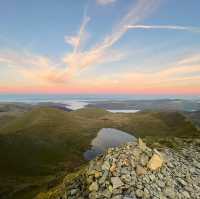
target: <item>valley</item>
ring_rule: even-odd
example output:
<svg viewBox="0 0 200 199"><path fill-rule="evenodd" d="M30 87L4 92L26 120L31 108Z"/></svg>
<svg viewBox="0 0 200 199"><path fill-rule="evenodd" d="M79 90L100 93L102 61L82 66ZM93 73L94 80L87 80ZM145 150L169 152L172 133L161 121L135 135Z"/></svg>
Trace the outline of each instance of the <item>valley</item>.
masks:
<svg viewBox="0 0 200 199"><path fill-rule="evenodd" d="M192 120L188 120L181 112L173 111L142 111L135 113L112 113L101 108L92 107L88 107L72 111L66 110L51 104L49 105L41 104L37 106L29 106L24 111L24 106L18 107L16 113L7 107L6 111L2 111L0 117L2 122L0 126L0 175L2 180L0 186L0 194L1 198L14 198L19 199L32 198L39 192L47 190L61 181L64 176L72 172L77 168L88 163L84 158L84 154L90 147L91 142L97 135L98 131L104 128L115 128L129 133L137 137L141 137L145 139L147 143L152 144L156 142L162 145L176 147L177 142L173 141L176 137L182 139L199 137L199 133Z"/></svg>

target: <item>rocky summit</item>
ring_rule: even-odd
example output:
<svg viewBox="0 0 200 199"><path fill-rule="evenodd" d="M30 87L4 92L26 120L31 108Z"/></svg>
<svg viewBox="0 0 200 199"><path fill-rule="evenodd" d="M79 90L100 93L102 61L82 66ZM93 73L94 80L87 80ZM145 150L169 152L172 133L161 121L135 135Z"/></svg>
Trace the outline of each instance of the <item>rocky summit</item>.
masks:
<svg viewBox="0 0 200 199"><path fill-rule="evenodd" d="M88 166L81 175L80 175L67 186L65 186L65 190L62 196L56 198L81 199L87 198L92 199L138 199L142 198L144 199L153 198L165 199L169 198L173 199L200 198L200 160L199 141L195 144L190 144L180 150L175 150L167 148L158 150L149 148L140 138L138 141L128 143L120 147L108 149L106 153L91 161Z"/></svg>

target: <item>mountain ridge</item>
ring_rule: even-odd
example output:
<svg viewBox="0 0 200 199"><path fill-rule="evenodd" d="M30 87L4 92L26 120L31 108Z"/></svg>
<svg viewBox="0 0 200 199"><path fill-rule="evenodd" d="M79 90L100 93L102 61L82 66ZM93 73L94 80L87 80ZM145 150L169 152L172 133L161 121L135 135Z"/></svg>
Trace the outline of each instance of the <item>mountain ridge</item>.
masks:
<svg viewBox="0 0 200 199"><path fill-rule="evenodd" d="M109 149L102 155L90 161L86 167L82 168L76 173L66 176L61 184L45 193L45 192L38 194L35 199L77 199L75 198L82 199L86 198L91 199L133 199L164 198L168 198L172 199L177 198L183 199L188 198L193 198L195 199L200 197L200 190L199 186L200 176L200 166L199 162L200 156L199 149L200 139L190 140L190 144L187 143L187 147L182 147L177 151L167 148L163 148L159 150L150 148L140 139L138 141L130 142L119 147ZM188 159L188 158L192 152L193 156Z"/></svg>

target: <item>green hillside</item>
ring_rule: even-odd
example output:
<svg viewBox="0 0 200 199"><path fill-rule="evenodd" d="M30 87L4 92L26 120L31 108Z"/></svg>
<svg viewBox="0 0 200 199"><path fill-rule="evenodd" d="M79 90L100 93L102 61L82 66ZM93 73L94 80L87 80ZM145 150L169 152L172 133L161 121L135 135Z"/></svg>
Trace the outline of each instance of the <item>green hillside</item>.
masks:
<svg viewBox="0 0 200 199"><path fill-rule="evenodd" d="M101 128L106 127L117 128L141 137L149 136L160 137L190 137L199 135L192 123L186 120L184 116L176 112L155 112L123 113L111 113L102 109L88 108L70 112L66 112L55 108L41 107L25 113L20 117L11 120L0 128L0 176L5 180L0 183L0 198L9 193L11 194L11 198L27 198L26 193L32 194L29 198L42 188L47 188L53 184L67 172L71 171L75 168L85 163L83 156L83 152L89 148L91 140L95 137L97 133Z"/></svg>

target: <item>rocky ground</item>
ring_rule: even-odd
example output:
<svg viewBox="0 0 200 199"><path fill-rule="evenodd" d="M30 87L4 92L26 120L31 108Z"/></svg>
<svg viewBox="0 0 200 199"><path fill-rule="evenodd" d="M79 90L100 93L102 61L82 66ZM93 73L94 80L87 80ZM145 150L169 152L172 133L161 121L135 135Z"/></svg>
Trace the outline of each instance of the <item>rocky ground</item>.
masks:
<svg viewBox="0 0 200 199"><path fill-rule="evenodd" d="M158 198L162 199L169 198L173 199L190 198L200 198L200 153L199 140L196 140L196 144L192 143L187 148L183 148L179 151L175 151L171 149L164 149L160 151L148 147L140 138L138 142L128 143L122 147L109 149L107 153L91 161L85 173L74 180L68 188L62 198L75 199L79 199L88 198L93 199L98 198L105 199L109 198L116 199Z"/></svg>

